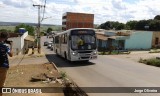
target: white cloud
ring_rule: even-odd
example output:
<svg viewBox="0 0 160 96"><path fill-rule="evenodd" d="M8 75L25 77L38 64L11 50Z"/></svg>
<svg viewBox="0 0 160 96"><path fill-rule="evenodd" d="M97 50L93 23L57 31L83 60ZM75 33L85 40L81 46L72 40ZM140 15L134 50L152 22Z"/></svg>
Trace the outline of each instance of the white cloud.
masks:
<svg viewBox="0 0 160 96"><path fill-rule="evenodd" d="M136 0L134 3L124 2L124 0L57 0L51 1L53 0L47 0L46 10L45 15L45 17L49 17L52 16L52 18L45 19L43 22L44 23L57 24L61 24L62 20L62 14L66 12L79 12L95 14L95 17L94 22L99 24L103 23L107 21L113 21L126 22L130 20L153 19L155 15L156 15L160 14L160 10L159 6L160 6L159 0ZM0 3L0 13L1 11L0 17L1 15L0 21L28 22L37 22L37 14L38 10L36 6L35 8L31 5L36 4L44 4L44 0L1 0Z"/></svg>

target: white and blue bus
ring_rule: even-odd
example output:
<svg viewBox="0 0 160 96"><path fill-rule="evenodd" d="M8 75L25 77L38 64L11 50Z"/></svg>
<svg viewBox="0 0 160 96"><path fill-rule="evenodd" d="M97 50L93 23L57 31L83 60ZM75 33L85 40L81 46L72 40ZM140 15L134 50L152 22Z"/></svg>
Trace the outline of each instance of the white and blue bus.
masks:
<svg viewBox="0 0 160 96"><path fill-rule="evenodd" d="M92 59L96 59L98 55L97 54L96 38L96 34L94 30L95 29L89 28L72 28L74 29L70 29L63 32L61 32L55 35L53 39L54 43L54 49L55 53L61 56L70 61L88 61Z"/></svg>

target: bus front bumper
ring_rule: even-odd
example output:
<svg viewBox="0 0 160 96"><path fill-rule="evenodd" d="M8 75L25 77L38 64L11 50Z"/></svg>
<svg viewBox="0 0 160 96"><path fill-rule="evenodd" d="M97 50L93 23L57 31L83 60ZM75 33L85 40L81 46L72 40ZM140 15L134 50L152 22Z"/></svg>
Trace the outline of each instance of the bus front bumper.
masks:
<svg viewBox="0 0 160 96"><path fill-rule="evenodd" d="M71 61L81 61L90 60L97 59L97 55L83 55L85 54L81 55L80 54L76 56L71 55L73 56L71 56Z"/></svg>

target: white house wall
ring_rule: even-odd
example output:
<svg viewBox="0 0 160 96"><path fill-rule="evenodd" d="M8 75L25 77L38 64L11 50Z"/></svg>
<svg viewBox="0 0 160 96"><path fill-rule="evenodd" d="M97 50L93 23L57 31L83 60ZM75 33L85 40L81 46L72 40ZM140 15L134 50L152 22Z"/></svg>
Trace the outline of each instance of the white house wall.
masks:
<svg viewBox="0 0 160 96"><path fill-rule="evenodd" d="M24 39L28 36L28 32L25 32L21 37L21 51L24 47Z"/></svg>
<svg viewBox="0 0 160 96"><path fill-rule="evenodd" d="M24 40L27 35L28 37L28 32L26 32L20 37L14 37L7 39L13 41L13 48L14 54L19 54L20 52L20 55L23 50L24 46ZM17 51L18 51L18 52L17 53Z"/></svg>
<svg viewBox="0 0 160 96"><path fill-rule="evenodd" d="M21 48L21 37L15 37L7 39L13 41L13 49L14 55L18 54L20 52Z"/></svg>
<svg viewBox="0 0 160 96"><path fill-rule="evenodd" d="M125 42L125 49L150 49L152 45L152 38L153 32L147 31L135 31L137 32L133 32L130 36L130 38L126 39Z"/></svg>

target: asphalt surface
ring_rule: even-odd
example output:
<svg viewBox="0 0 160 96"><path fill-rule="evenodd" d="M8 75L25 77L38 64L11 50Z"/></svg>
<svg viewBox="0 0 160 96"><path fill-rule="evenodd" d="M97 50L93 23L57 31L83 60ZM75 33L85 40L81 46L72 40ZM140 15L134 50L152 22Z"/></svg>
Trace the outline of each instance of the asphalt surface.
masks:
<svg viewBox="0 0 160 96"><path fill-rule="evenodd" d="M42 46L42 50L43 49L46 54L46 58L51 62L54 62L57 67L62 71L66 72L69 77L74 81L81 87L92 87L93 89L98 91L94 93L87 93L91 96L160 96L160 94L158 93L103 93L105 92L99 93L98 89L102 87L112 87L116 88L123 87L159 87L160 85L160 68L146 65L145 64L137 63L133 61L126 58L120 58L120 56L108 55L99 55L97 60L92 60L88 63L84 62L77 62L71 63L58 56L52 51L45 46ZM45 37L42 37L42 45L44 41L50 41L53 39L49 39Z"/></svg>

